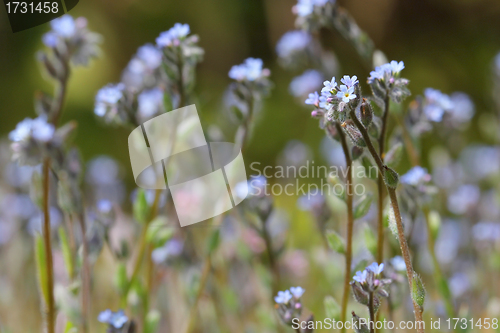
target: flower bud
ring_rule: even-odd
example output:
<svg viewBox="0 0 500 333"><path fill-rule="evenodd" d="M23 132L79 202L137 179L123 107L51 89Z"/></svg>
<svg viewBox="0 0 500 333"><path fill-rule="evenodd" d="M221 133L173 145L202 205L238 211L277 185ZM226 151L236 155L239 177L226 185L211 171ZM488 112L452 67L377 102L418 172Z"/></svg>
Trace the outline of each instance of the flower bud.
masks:
<svg viewBox="0 0 500 333"><path fill-rule="evenodd" d="M423 307L425 302L425 297L426 293L425 288L421 279L421 278L417 273L413 272L412 287L412 298L414 302L418 305L421 311L423 311Z"/></svg>
<svg viewBox="0 0 500 333"><path fill-rule="evenodd" d="M364 126L367 127L372 123L373 117L373 110L371 106L369 101L366 99L364 97L360 107L360 119Z"/></svg>
<svg viewBox="0 0 500 333"><path fill-rule="evenodd" d="M355 282L351 282L351 286L355 300L359 303L367 306L369 303L369 297L368 293L364 290L363 289L359 283Z"/></svg>
<svg viewBox="0 0 500 333"><path fill-rule="evenodd" d="M347 122L343 122L342 126L354 145L355 145L362 148L366 147L366 143L362 136L361 132L353 125Z"/></svg>
<svg viewBox="0 0 500 333"><path fill-rule="evenodd" d="M397 186L399 182L399 176L397 172L390 168L386 166L384 166L384 171L383 169L384 176L384 180L387 186L393 189L395 189Z"/></svg>

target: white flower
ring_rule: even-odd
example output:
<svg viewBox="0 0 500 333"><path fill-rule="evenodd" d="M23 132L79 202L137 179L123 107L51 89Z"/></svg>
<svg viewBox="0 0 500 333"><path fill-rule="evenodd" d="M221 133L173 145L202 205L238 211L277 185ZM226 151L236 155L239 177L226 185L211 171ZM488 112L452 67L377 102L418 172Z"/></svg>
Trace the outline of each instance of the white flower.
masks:
<svg viewBox="0 0 500 333"><path fill-rule="evenodd" d="M344 85L342 85L340 86L340 90L341 91L337 92L337 97L342 99L343 102L347 103L351 100L356 98L357 97L354 93L354 88L352 87L348 87Z"/></svg>

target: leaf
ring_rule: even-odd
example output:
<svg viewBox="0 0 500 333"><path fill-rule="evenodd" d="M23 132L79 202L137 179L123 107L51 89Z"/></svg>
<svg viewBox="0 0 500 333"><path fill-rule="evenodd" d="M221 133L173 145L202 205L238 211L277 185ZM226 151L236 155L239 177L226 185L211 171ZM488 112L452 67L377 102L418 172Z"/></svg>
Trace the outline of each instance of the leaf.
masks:
<svg viewBox="0 0 500 333"><path fill-rule="evenodd" d="M75 326L71 321L67 321L66 324L64 331L64 333L77 333L78 331L78 330Z"/></svg>
<svg viewBox="0 0 500 333"><path fill-rule="evenodd" d="M213 231L209 238L208 243L207 252L210 254L212 254L218 247L220 243L220 229L217 228L217 229Z"/></svg>
<svg viewBox="0 0 500 333"><path fill-rule="evenodd" d="M173 105L172 98L169 92L170 91L165 91L164 94L163 102L164 106L164 110L168 112L168 111L173 110Z"/></svg>
<svg viewBox="0 0 500 333"><path fill-rule="evenodd" d="M147 202L146 194L144 189L138 189L137 194L135 201L133 205L133 213L134 217L138 222L142 223L146 223L150 213L150 208Z"/></svg>
<svg viewBox="0 0 500 333"><path fill-rule="evenodd" d="M168 227L168 222L166 217L161 215L155 218L149 225L146 234L146 240L153 245L154 249L163 245L174 235L175 229L169 226Z"/></svg>
<svg viewBox="0 0 500 333"><path fill-rule="evenodd" d="M160 312L156 310L150 310L147 315L145 321L144 333L155 333L157 330L159 322L160 322L161 316Z"/></svg>
<svg viewBox="0 0 500 333"><path fill-rule="evenodd" d="M61 249L63 256L63 258L68 275L70 279L73 279L74 275L74 262L73 257L70 246L69 245L68 238L65 230L62 226L58 230L60 242L61 242Z"/></svg>
<svg viewBox="0 0 500 333"><path fill-rule="evenodd" d="M332 296L328 295L324 298L324 305L326 317L332 319L339 320L340 316L341 309L339 304L337 302Z"/></svg>
<svg viewBox="0 0 500 333"><path fill-rule="evenodd" d="M39 286L42 296L44 300L45 304L48 304L49 294L48 286L47 263L46 255L42 236L38 233L35 237L35 252L37 271Z"/></svg>
<svg viewBox="0 0 500 333"><path fill-rule="evenodd" d="M326 236L328 243L329 247L334 251L338 253L343 254L345 253L345 242L344 240L339 234L332 230L327 230L326 232Z"/></svg>
<svg viewBox="0 0 500 333"><path fill-rule="evenodd" d="M364 195L358 202L354 208L354 219L358 219L361 218L367 214L371 206L371 205L373 198L371 195Z"/></svg>

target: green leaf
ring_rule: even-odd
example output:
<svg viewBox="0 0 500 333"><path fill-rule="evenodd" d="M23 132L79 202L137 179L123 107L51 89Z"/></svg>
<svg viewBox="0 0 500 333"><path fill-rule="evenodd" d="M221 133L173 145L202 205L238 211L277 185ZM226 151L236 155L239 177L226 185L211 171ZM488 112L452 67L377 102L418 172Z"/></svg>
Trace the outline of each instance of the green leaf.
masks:
<svg viewBox="0 0 500 333"><path fill-rule="evenodd" d="M340 305L337 302L332 296L328 295L324 298L324 305L326 317L329 318L339 320L341 311Z"/></svg>
<svg viewBox="0 0 500 333"><path fill-rule="evenodd" d="M114 282L118 291L122 295L124 294L129 282L128 281L126 266L124 263L119 263L115 274Z"/></svg>
<svg viewBox="0 0 500 333"><path fill-rule="evenodd" d="M146 240L156 248L161 246L165 244L169 239L171 239L174 234L175 230L173 227L168 226L168 222L166 217L161 215L156 217L149 225L146 234Z"/></svg>
<svg viewBox="0 0 500 333"><path fill-rule="evenodd" d="M74 262L73 257L70 246L69 245L68 238L65 230L62 226L58 230L60 242L61 242L61 249L63 256L63 258L68 275L68 276L71 280L74 276Z"/></svg>
<svg viewBox="0 0 500 333"><path fill-rule="evenodd" d="M426 291L420 276L415 272L413 272L412 287L412 298L414 301L420 308L422 311L425 301Z"/></svg>
<svg viewBox="0 0 500 333"><path fill-rule="evenodd" d="M48 304L49 295L48 284L47 262L43 239L41 235L37 234L35 237L35 252L37 271L39 286L42 296L46 304Z"/></svg>
<svg viewBox="0 0 500 333"><path fill-rule="evenodd" d="M214 230L210 236L208 243L207 250L208 254L212 254L218 247L220 243L220 228L219 230L218 228Z"/></svg>
<svg viewBox="0 0 500 333"><path fill-rule="evenodd" d="M377 241L376 237L374 233L368 225L364 230L364 236L365 244L367 248L374 257L376 257L377 253Z"/></svg>
<svg viewBox="0 0 500 333"><path fill-rule="evenodd" d="M160 312L156 310L150 310L147 315L145 321L144 333L155 333L157 330L159 322L160 322L161 316Z"/></svg>
<svg viewBox="0 0 500 333"><path fill-rule="evenodd" d="M358 201L359 202L355 205L353 215L354 213L354 219L357 219L361 218L367 214L371 206L371 205L373 198L371 195L365 195Z"/></svg>
<svg viewBox="0 0 500 333"><path fill-rule="evenodd" d="M137 196L133 205L133 211L134 217L138 222L142 223L146 223L147 220L150 214L150 208L147 202L145 190L143 189L138 189L137 194Z"/></svg>
<svg viewBox="0 0 500 333"><path fill-rule="evenodd" d="M164 94L164 108L166 112L173 110L173 105L171 96L169 92L167 91L165 91Z"/></svg>
<svg viewBox="0 0 500 333"><path fill-rule="evenodd" d="M75 326L71 321L67 321L66 324L64 331L64 333L77 333L78 331L78 330Z"/></svg>
<svg viewBox="0 0 500 333"><path fill-rule="evenodd" d="M329 247L334 251L338 253L343 254L345 253L345 242L344 240L339 234L332 230L326 230L326 235Z"/></svg>

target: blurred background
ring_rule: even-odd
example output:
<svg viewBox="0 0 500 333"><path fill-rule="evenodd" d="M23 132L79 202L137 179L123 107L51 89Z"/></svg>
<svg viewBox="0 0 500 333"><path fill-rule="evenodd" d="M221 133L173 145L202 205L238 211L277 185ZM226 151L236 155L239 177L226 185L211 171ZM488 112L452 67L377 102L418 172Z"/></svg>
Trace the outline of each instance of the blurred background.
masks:
<svg viewBox="0 0 500 333"><path fill-rule="evenodd" d="M317 164L328 164L329 157L321 153L321 143L324 136L316 120L310 117L310 110L289 94L289 81L297 74L281 68L276 61L275 44L286 31L294 29L293 0L186 0L182 1L136 0L82 0L69 14L88 18L90 30L100 33L103 39L101 56L87 67L73 71L62 123L74 118L79 124L74 143L78 146L85 162L103 155L116 159L124 186L124 210L130 210L128 196L135 186L130 167L127 144L128 129L106 127L94 116L94 96L99 89L110 82L118 82L122 71L139 46L153 42L159 33L168 29L176 22L189 23L192 33L200 35L200 46L206 50L197 74L196 103L204 128L225 122L223 95L230 81L227 74L232 65L240 63L248 57L262 58L266 67L270 68L274 89L264 103L245 154L245 163L260 162L262 166L277 164L279 156L291 140L300 140L310 149ZM470 95L476 106L476 115L450 150L450 154L456 157L466 145L471 143L494 144L494 137L486 130L496 114L492 92L493 60L500 50L500 2L496 0L424 0L414 1L392 0L338 0L389 59L403 60L405 64L404 76L410 80L409 88L415 96L430 86L447 93L462 91ZM40 74L35 54L42 46L41 35L50 29L48 24L14 34L10 30L6 14L2 8L0 15L0 137L5 141L8 133L25 117L34 117L33 94L38 88L50 91L51 87ZM33 260L18 260L32 255L32 245L26 248L20 243L7 245L0 241L0 323L14 332L37 332L41 319ZM287 209L291 227L286 245L297 251L311 250L321 239L309 215L296 209L296 198L282 198L279 204ZM294 285L299 282L310 292L304 297L308 307L321 315L324 294L333 292L330 277L339 275L334 267L327 268L334 273L323 274L322 259L317 259L305 275L289 282ZM338 58L339 74L357 75L363 83L370 70L363 67L354 49L337 34L330 34L327 46L333 50ZM439 144L442 137L428 135L423 140L424 152L430 144ZM9 271L16 271L25 279L16 283L6 278ZM101 306L95 305L95 313L111 303L112 296L105 295ZM94 304L100 304L99 295L94 295ZM407 170L410 164L403 162L402 171ZM423 164L428 167L428 160L423 153ZM305 257L318 255L312 252Z"/></svg>

